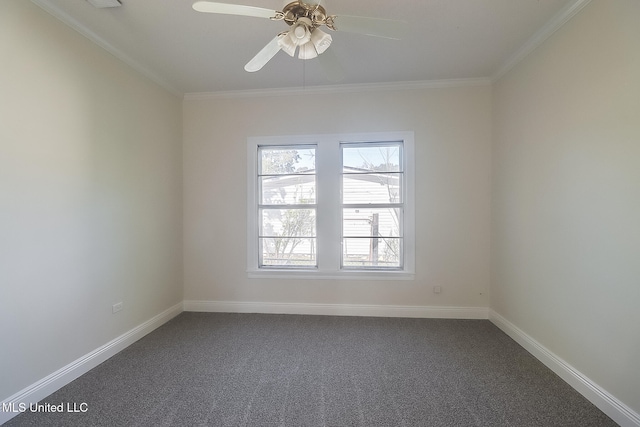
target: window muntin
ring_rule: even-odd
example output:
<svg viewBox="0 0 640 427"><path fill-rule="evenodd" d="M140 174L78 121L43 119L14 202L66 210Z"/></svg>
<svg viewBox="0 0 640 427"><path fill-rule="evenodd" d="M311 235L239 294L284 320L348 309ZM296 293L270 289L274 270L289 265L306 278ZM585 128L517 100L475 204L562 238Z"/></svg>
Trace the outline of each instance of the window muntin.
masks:
<svg viewBox="0 0 640 427"><path fill-rule="evenodd" d="M413 132L379 132L378 133L258 137L248 138L248 198L247 251L248 273L250 278L281 278L324 279L337 278L379 280L413 280L415 266ZM282 232L286 229L293 230L291 217L287 218L286 211L312 209L315 213L312 226L298 227L296 232ZM346 227L343 219L353 214L366 215L367 227L356 229ZM285 235L297 243L295 249L280 250L279 255L274 257L276 241L283 247ZM293 148L301 155L299 161L282 168L281 158L291 158ZM377 217L378 233L370 231L375 213ZM359 247L367 247L367 252L354 250ZM354 257L365 253L366 259ZM362 155L369 161L363 164Z"/></svg>
<svg viewBox="0 0 640 427"><path fill-rule="evenodd" d="M404 248L403 235L404 205L403 201L404 187L404 165L402 153L403 141L393 142L361 143L341 143L342 171L342 253L341 266L345 269L354 268L365 269L402 269Z"/></svg>

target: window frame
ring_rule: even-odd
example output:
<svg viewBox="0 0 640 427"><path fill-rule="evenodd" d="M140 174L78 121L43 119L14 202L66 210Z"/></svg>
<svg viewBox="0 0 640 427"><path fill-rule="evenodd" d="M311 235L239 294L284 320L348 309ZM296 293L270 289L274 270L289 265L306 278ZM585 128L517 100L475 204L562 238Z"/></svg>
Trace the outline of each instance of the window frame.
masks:
<svg viewBox="0 0 640 427"><path fill-rule="evenodd" d="M251 137L247 138L247 273L249 278L309 279L399 280L413 280L415 276L415 204L414 133L410 131L397 131L395 132L381 132ZM402 196L404 210L402 224L403 230L403 268L389 269L342 267L342 218L343 214L342 193L342 144L349 144L386 143L384 142L402 142L403 187ZM258 179L258 147L265 146L282 147L312 145L316 146L316 259L317 267L291 268L259 267L259 207L260 199Z"/></svg>

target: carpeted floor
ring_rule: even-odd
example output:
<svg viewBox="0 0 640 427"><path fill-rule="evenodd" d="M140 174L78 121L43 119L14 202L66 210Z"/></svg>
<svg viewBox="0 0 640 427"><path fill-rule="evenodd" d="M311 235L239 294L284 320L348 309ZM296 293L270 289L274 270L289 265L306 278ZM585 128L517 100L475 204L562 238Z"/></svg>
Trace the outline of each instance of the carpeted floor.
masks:
<svg viewBox="0 0 640 427"><path fill-rule="evenodd" d="M241 314L183 313L171 321L44 400L51 404L69 403L88 411L73 413L24 413L9 421L6 426L341 426L580 426L612 426L616 424L491 323L485 320L453 320Z"/></svg>

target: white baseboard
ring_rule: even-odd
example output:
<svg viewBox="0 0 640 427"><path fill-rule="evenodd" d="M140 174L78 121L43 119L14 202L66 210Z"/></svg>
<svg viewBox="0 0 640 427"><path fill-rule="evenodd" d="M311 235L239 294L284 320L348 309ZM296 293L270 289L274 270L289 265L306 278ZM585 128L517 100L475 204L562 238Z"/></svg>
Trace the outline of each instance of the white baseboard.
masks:
<svg viewBox="0 0 640 427"><path fill-rule="evenodd" d="M342 316L400 317L425 318L476 319L488 319L488 307L452 307L418 306L372 305L348 304L321 304L299 303L249 302L217 301L184 301L184 310L194 312L258 313L273 314L335 315Z"/></svg>
<svg viewBox="0 0 640 427"><path fill-rule="evenodd" d="M19 408L22 402L28 407L30 403L36 403L90 370L173 318L183 311L183 302L173 306L142 324L89 353L6 399L0 405L0 424L4 423L18 415L20 411L3 411L2 407Z"/></svg>
<svg viewBox="0 0 640 427"><path fill-rule="evenodd" d="M558 375L606 414L623 427L640 427L640 415L613 396L496 312L484 307L447 307L329 304L273 303L216 301L184 301L164 311L153 318L8 398L0 404L10 407L18 407L20 403L34 403L39 401L82 375L173 318L183 311L203 312L256 313L361 316L386 317L438 318L463 319L488 319ZM0 425L19 414L15 412L0 412Z"/></svg>
<svg viewBox="0 0 640 427"><path fill-rule="evenodd" d="M591 380L509 321L494 311L490 310L488 319L558 375L571 386L612 419L623 427L640 427L640 415Z"/></svg>

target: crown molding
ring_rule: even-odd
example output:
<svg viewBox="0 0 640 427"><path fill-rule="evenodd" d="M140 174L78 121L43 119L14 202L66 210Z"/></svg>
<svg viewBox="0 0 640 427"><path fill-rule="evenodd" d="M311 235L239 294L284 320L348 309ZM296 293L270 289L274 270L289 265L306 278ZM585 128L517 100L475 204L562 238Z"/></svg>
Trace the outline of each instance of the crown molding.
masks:
<svg viewBox="0 0 640 427"><path fill-rule="evenodd" d="M433 80L427 81L411 81L384 83L358 84L328 85L300 87L231 91L186 93L183 100L196 100L230 98L246 98L280 96L309 95L334 94L355 93L385 91L392 91L413 90L447 88L481 86L490 86L492 82L490 78L472 78L468 79Z"/></svg>
<svg viewBox="0 0 640 427"><path fill-rule="evenodd" d="M142 75L174 95L178 96L182 96L182 92L178 90L165 80L154 73L126 54L92 31L48 0L30 0L36 5L68 26L81 34L129 66Z"/></svg>
<svg viewBox="0 0 640 427"><path fill-rule="evenodd" d="M576 0L568 5L554 16L539 30L530 38L512 55L505 62L490 79L493 84L499 80L537 48L587 5L592 1L590 0Z"/></svg>
<svg viewBox="0 0 640 427"><path fill-rule="evenodd" d="M371 92L378 91L390 91L432 89L477 86L489 86L498 81L520 62L524 59L588 4L592 0L575 0L554 16L513 54L502 65L492 76L486 77L462 79L435 80L360 84L328 85L304 87L208 92L183 93L167 81L132 58L92 31L48 0L30 0L35 4L116 57L144 76L176 96L183 96L183 100L191 100L262 97L330 94Z"/></svg>

